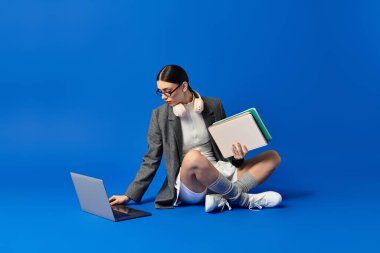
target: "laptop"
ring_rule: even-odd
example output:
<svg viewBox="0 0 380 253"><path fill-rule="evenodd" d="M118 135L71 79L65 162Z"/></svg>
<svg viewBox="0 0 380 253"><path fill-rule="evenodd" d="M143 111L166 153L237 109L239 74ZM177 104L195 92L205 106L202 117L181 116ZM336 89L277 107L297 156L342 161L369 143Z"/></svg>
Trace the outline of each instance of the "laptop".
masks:
<svg viewBox="0 0 380 253"><path fill-rule="evenodd" d="M149 216L152 214L147 212L139 210L123 205L117 205L111 206L109 202L105 188L102 180L95 178L71 172L70 172L73 183L80 203L81 209L86 212L111 220L116 222L119 221L132 219L142 217Z"/></svg>

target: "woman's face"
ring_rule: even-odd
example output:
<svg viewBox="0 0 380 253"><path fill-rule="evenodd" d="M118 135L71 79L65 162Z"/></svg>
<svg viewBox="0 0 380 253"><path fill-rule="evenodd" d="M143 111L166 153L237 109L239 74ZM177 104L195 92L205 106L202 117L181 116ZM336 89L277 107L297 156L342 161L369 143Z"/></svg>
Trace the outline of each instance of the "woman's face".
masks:
<svg viewBox="0 0 380 253"><path fill-rule="evenodd" d="M157 88L163 92L165 93L163 94L162 95L162 99L170 106L174 106L179 103L180 103L184 100L185 92L183 92L187 89L186 82L184 82L179 88L178 86L180 85L173 83L167 82L159 80L158 82L157 80Z"/></svg>

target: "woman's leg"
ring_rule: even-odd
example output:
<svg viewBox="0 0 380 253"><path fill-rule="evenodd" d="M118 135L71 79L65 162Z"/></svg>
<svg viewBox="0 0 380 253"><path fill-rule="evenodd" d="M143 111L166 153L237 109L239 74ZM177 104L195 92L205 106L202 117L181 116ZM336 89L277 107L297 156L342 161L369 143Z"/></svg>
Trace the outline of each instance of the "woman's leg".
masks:
<svg viewBox="0 0 380 253"><path fill-rule="evenodd" d="M231 204L243 207L247 207L251 205L251 202L255 201L254 196L250 196L246 193L249 189L244 191L242 188L248 188L243 183L249 183L249 180L239 181L249 175L253 177L256 176L258 177L257 181L261 183L270 175L280 162L280 159L276 151L271 151L266 152L252 159L245 161L239 169L238 176L239 180L233 184L216 169L207 158L197 151L189 151L185 156L182 163L180 179L183 184L189 189L194 192L199 193L203 192L207 188L222 195L222 197L227 199ZM276 205L279 201L280 196L274 195L273 205ZM213 207L209 208L208 211L213 210L216 206L212 205Z"/></svg>
<svg viewBox="0 0 380 253"><path fill-rule="evenodd" d="M262 153L254 158L246 160L238 170L237 176L238 180L233 183L234 189L237 189L239 198L237 201L233 198L231 203L242 207L257 208L261 209L263 207L273 207L279 204L282 200L281 196L278 192L269 191L257 194L248 194L249 190L266 180L280 163L281 159L277 152L273 150ZM206 203L205 208L206 212L210 212L221 206L223 211L224 198L227 198L230 202L232 198L228 198L228 194L223 194L223 196L215 194L217 195L210 195L206 196Z"/></svg>
<svg viewBox="0 0 380 253"><path fill-rule="evenodd" d="M196 193L201 193L207 188L215 192L220 194L234 205L243 206L248 206L249 203L248 194L241 191L238 186L234 184L220 173L211 163L211 162L198 151L189 151L185 156L183 162L182 162L180 178L181 182L190 190Z"/></svg>
<svg viewBox="0 0 380 253"><path fill-rule="evenodd" d="M207 158L202 155L199 151L191 150L185 156L182 162L180 180L191 190L198 193L203 191L218 178L219 172L211 163ZM273 150L270 150L262 153L255 157L247 160L238 168L237 177L239 179L247 172L251 174L260 185L263 182L271 175L281 162L281 158L277 152Z"/></svg>
<svg viewBox="0 0 380 253"><path fill-rule="evenodd" d="M187 188L194 192L199 193L203 192L207 187L217 179L219 175L219 171L215 168L207 158L202 155L199 151L191 150L185 156L182 163L181 168L180 180Z"/></svg>
<svg viewBox="0 0 380 253"><path fill-rule="evenodd" d="M257 184L261 184L263 182L271 175L281 162L281 158L278 153L274 150L270 150L262 153L255 157L244 161L244 163L238 169L237 176L238 180L241 179L245 173L248 173L256 180ZM246 175L243 177L248 177Z"/></svg>

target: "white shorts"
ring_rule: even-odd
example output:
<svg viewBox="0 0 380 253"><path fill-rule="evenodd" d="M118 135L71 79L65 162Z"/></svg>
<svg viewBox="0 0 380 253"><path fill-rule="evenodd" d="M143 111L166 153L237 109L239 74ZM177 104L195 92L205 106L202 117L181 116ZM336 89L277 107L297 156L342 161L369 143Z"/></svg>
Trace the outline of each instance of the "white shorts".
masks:
<svg viewBox="0 0 380 253"><path fill-rule="evenodd" d="M174 204L174 206L178 206L182 203L189 204L196 204L201 203L204 201L206 194L211 193L207 188L204 192L198 193L192 191L181 182L180 179L181 167L178 175L176 179L176 182L175 187L177 191L177 198ZM219 161L217 162L211 162L218 171L232 182L235 182L237 179L237 168L229 162Z"/></svg>

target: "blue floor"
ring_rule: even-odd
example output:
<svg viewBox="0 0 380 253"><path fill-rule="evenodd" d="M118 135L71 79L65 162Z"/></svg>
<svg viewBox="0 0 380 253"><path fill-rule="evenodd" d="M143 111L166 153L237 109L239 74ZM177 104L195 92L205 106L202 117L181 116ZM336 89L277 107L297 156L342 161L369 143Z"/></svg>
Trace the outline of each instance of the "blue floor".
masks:
<svg viewBox="0 0 380 253"><path fill-rule="evenodd" d="M297 177L281 179L287 172L287 165L282 165L269 180L252 191L276 190L283 194L283 203L276 208L253 211L238 209L210 214L204 213L204 206L186 206L168 210L154 210L154 195L158 188L159 177L148 191L140 205L131 202L131 206L151 212L153 216L115 223L81 211L69 177L59 181L56 187L51 182L46 186L50 189L43 190L44 186L21 182L24 187L19 189L4 189L0 206L1 214L1 237L0 246L1 252L77 252L103 252L111 250L120 250L128 252L204 252L245 251L256 252L260 251L271 252L377 252L380 248L377 242L380 224L378 216L380 209L378 198L379 188L377 179L366 178L365 182L361 180L356 181L342 177L340 182L326 181L326 177L316 174L315 178L307 178L301 181ZM124 184L109 185L105 182L109 192L114 191ZM309 169L319 169L310 165ZM35 176L33 181L38 182Z"/></svg>

